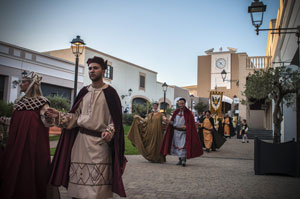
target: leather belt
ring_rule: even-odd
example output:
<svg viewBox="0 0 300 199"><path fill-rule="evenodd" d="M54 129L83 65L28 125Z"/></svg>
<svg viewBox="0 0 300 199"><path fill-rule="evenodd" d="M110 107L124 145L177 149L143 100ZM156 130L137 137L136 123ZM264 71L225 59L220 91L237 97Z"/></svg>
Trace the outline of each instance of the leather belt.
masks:
<svg viewBox="0 0 300 199"><path fill-rule="evenodd" d="M176 130L179 131L186 131L186 129L176 127L172 127Z"/></svg>
<svg viewBox="0 0 300 199"><path fill-rule="evenodd" d="M85 129L87 128L80 127L79 130L80 133L96 137L100 137L101 139L102 132L93 130Z"/></svg>

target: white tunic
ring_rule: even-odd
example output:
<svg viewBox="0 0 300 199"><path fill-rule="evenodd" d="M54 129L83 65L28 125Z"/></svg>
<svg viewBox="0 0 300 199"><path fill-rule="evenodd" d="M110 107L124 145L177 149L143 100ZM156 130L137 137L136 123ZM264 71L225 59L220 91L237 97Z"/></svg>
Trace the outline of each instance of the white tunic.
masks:
<svg viewBox="0 0 300 199"><path fill-rule="evenodd" d="M174 133L172 143L171 150L171 154L182 158L186 157L186 149L185 145L186 139L186 131L179 131L174 129ZM175 117L173 124L174 127L183 128L181 127L185 126L185 122L183 112L179 112Z"/></svg>
<svg viewBox="0 0 300 199"><path fill-rule="evenodd" d="M99 137L92 136L80 133L80 130L73 145L71 156L71 163L69 176L68 195L71 197L89 199L95 199L112 197L113 195L111 190L112 178L112 166L111 151L107 143ZM88 89L88 93L84 97L79 107L74 114L65 114L60 120L66 120L60 123L65 123L65 127L69 129L77 126L101 132L113 129L113 123L104 94L102 89L107 88L107 84L100 88L93 88L91 85Z"/></svg>

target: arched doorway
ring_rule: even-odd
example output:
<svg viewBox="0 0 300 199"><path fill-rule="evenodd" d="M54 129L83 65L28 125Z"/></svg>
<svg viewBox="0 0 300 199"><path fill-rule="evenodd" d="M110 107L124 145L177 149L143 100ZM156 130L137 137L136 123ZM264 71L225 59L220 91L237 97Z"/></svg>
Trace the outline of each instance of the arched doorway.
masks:
<svg viewBox="0 0 300 199"><path fill-rule="evenodd" d="M169 104L167 102L163 103L165 102L161 102L160 105L160 110L164 110L164 107L166 110L169 106Z"/></svg>
<svg viewBox="0 0 300 199"><path fill-rule="evenodd" d="M141 117L145 117L150 110L151 112L151 106L149 101L143 98L137 97L132 100L132 113L134 113L140 115Z"/></svg>

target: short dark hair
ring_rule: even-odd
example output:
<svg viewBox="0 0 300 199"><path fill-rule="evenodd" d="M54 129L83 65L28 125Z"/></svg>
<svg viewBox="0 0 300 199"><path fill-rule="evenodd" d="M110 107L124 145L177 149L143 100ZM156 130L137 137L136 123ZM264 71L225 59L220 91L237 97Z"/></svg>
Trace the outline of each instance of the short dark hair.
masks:
<svg viewBox="0 0 300 199"><path fill-rule="evenodd" d="M107 59L105 62L104 59L100 57L94 56L93 58L89 58L87 61L87 63L88 65L92 63L98 63L101 67L104 71L105 70L107 69Z"/></svg>
<svg viewBox="0 0 300 199"><path fill-rule="evenodd" d="M186 104L186 99L184 98L180 98L177 102L181 100L183 100Z"/></svg>
<svg viewBox="0 0 300 199"><path fill-rule="evenodd" d="M158 107L159 105L159 103L158 102L154 102L153 101L152 106L156 104Z"/></svg>
<svg viewBox="0 0 300 199"><path fill-rule="evenodd" d="M204 112L206 113L205 114L208 112L210 114L212 113L208 110Z"/></svg>
<svg viewBox="0 0 300 199"><path fill-rule="evenodd" d="M244 119L243 120L246 124L246 119Z"/></svg>

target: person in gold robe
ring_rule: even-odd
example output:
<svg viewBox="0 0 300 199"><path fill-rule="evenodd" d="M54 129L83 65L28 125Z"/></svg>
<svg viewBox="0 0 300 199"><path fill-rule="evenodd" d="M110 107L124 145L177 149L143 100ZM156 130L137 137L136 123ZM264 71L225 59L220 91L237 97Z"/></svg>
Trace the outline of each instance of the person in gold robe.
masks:
<svg viewBox="0 0 300 199"><path fill-rule="evenodd" d="M134 120L131 127L129 131L128 138L131 141L132 145L136 147L142 156L146 159L151 162L158 163L162 163L166 161L165 156L160 154L160 148L163 141L164 133L164 125L167 120L164 114L158 111L158 103L153 103L153 112L149 113L145 119L137 115L134 116Z"/></svg>
<svg viewBox="0 0 300 199"><path fill-rule="evenodd" d="M232 118L226 113L224 117L223 125L224 137L226 138L230 138L235 135L233 126L232 122Z"/></svg>
<svg viewBox="0 0 300 199"><path fill-rule="evenodd" d="M205 113L206 115L205 119L203 121L203 130L205 149L206 147L206 152L215 151L217 150L215 149L220 149L223 144L225 143L226 139L220 134L216 131L214 123L214 119L211 117L211 113L210 111L206 111Z"/></svg>
<svg viewBox="0 0 300 199"><path fill-rule="evenodd" d="M207 152L210 152L212 149L213 141L213 137L212 132L214 129L214 122L212 117L210 111L206 111L205 113L205 117L203 121L203 130L204 144Z"/></svg>

